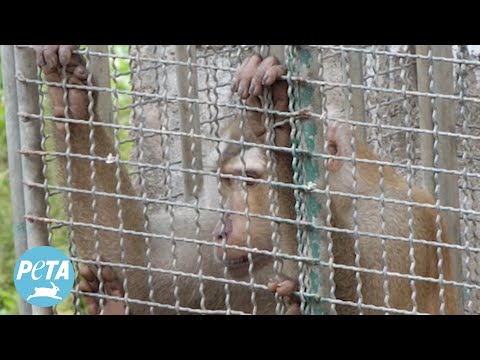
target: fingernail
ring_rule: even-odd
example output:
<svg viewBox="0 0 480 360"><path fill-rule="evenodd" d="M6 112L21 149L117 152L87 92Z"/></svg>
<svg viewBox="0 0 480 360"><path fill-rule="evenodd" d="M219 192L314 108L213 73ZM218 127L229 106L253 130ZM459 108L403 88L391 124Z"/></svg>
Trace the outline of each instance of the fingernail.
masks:
<svg viewBox="0 0 480 360"><path fill-rule="evenodd" d="M265 83L266 83L268 79L268 75L265 75L262 79L262 84L265 85Z"/></svg>
<svg viewBox="0 0 480 360"><path fill-rule="evenodd" d="M238 90L238 93L241 95L243 95L243 88L241 85Z"/></svg>
<svg viewBox="0 0 480 360"><path fill-rule="evenodd" d="M255 91L255 86L252 84L250 87L249 92L252 96L253 95Z"/></svg>

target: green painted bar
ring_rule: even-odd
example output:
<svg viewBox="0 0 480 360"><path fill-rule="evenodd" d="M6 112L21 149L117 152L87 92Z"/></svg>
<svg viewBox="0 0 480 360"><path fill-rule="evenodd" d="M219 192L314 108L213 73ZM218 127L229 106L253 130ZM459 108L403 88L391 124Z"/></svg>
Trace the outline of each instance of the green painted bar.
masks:
<svg viewBox="0 0 480 360"><path fill-rule="evenodd" d="M293 139L294 171L300 171L301 176L294 176L294 182L305 184L318 184L321 174L320 170L314 158L309 156L300 156L295 150L303 144L304 148L308 153L321 152L323 149L316 148L317 144L316 139L318 135L317 125L315 119L307 116L297 122L298 130L295 137ZM288 65L290 74L300 76L315 76L315 72L313 64L315 60L311 53L308 49L297 48L297 53L293 56L292 52L289 53ZM311 109L316 101L314 96L315 92L315 87L311 84L300 82L294 85L298 88L294 92L294 110L307 109ZM305 211L303 215L303 219L308 222L316 222L320 215L323 206L312 193L304 193ZM310 245L310 255L320 260L321 256L321 235L319 231L310 227L300 231L301 235L305 230L307 241ZM311 265L307 265L310 285L307 292L320 295L322 292L323 280L318 267ZM320 301L309 298L307 308L307 312L311 314L323 315L328 313L328 309ZM294 158L298 156L298 166Z"/></svg>

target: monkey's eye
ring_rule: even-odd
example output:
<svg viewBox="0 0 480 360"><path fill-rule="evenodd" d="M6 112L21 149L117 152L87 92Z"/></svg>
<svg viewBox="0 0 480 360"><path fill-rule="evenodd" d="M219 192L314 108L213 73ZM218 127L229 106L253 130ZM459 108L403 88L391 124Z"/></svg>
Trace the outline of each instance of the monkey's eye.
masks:
<svg viewBox="0 0 480 360"><path fill-rule="evenodd" d="M260 174L258 172L254 171L247 170L246 172L246 176L253 179L258 179L260 178ZM250 181L247 180L246 183L247 186L250 187L255 185L259 183L258 182Z"/></svg>
<svg viewBox="0 0 480 360"><path fill-rule="evenodd" d="M228 187L229 186L231 185L231 179L229 178L221 177L220 180L221 184Z"/></svg>

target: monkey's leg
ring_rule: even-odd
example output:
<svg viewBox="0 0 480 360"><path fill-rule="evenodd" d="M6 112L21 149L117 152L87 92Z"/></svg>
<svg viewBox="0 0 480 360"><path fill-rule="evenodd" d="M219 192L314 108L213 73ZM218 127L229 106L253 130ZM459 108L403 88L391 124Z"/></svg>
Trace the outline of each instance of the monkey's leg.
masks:
<svg viewBox="0 0 480 360"><path fill-rule="evenodd" d="M123 291L122 284L115 274L111 267L103 267L101 271L101 276L104 282L104 293L111 296L121 297L125 296ZM91 269L87 266L80 266L80 273L84 279L79 284L79 290L84 292L95 293L99 291L100 284L97 277L97 272ZM125 305L123 302L107 299L103 308L103 315L121 315L125 314ZM100 314L101 309L99 303L99 298L87 296L84 299L87 309L89 315L93 315Z"/></svg>
<svg viewBox="0 0 480 360"><path fill-rule="evenodd" d="M55 150L63 154L59 159L62 185L71 187L71 215L75 224L72 228L75 244L79 257L94 260L101 256L102 260L117 263L122 262L134 265L146 265L146 247L143 237L127 234L123 231L143 231L144 221L142 210L143 206L141 201L121 199L117 202L117 196L122 195L135 196L127 171L121 164L107 162L107 157L118 157L111 136L104 127L97 125L59 122L55 129ZM36 46L37 60L42 67L47 81L62 83L65 74L67 83L78 85L87 85L88 74L83 56L71 53L75 46L69 45ZM64 101L64 91L61 87L49 86L49 93L53 107L54 116L64 118L66 110L68 118L89 121L92 115L95 122L102 122L95 109L93 115L88 111L89 101L87 89L67 89L67 110ZM143 300L148 298L147 276L141 271L126 270L128 297ZM121 268L116 266L115 273L123 280ZM91 192L93 190L106 194L80 193L79 190ZM67 167L70 167L70 176L67 184ZM83 156L99 157L99 159L88 159ZM92 200L96 200L95 210ZM98 225L109 229L99 229Z"/></svg>

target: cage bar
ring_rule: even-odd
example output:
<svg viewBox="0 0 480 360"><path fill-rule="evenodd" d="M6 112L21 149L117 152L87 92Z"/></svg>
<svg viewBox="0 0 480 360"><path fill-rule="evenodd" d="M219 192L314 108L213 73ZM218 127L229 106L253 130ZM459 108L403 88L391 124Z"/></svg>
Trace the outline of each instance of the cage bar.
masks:
<svg viewBox="0 0 480 360"><path fill-rule="evenodd" d="M176 57L177 61L188 62L189 66L181 65L177 65L176 71L178 92L180 97L187 98L198 99L198 86L197 71L196 67L191 66L192 63L196 63L196 49L195 45L188 46L186 45L176 45ZM185 136L181 138L182 161L184 169L203 170L202 159L202 146L200 140L191 138ZM200 134L200 124L198 104L192 104L185 101L179 101L180 125L180 131L193 134ZM195 197L200 193L203 186L203 178L189 173L184 173L184 196L185 200L189 200Z"/></svg>
<svg viewBox="0 0 480 360"><path fill-rule="evenodd" d="M249 248L248 254L274 256L283 267L290 266L298 272L303 314L335 314L348 306L361 313L376 310L389 314L412 314L416 309L397 308L388 288L393 282L383 281L384 301L374 306L370 299L350 300L335 292L334 269L347 269L356 274L376 274L390 280L399 278L412 283L425 278L415 273L414 252L409 253L410 272L397 273L387 266L387 250L381 252L384 268L372 268L359 260L347 265L334 257L332 233L353 234L355 230L345 229L328 215L336 196L352 201L375 201L385 208L400 206L437 208L447 206L441 214L446 223L447 237L457 256L455 286L461 295L462 290L473 293L467 307L474 313L479 313L480 237L476 199L479 178L477 149L480 138L476 124L461 124L466 119L455 116L454 110L460 103L474 119L479 103L477 84L480 61L473 57L451 58L451 46L414 45L410 46L330 45L287 46L283 45L205 46L134 46L115 55L116 47L91 45L84 51L96 84L86 86L90 93L99 92L96 103L105 129L130 132L126 140L117 140L116 146L131 152L129 160L121 160L131 172L131 180L138 175L137 194L131 199L143 202L144 225L132 233L119 229L103 229L95 219L77 225L106 231L124 232L126 253L111 265L127 272L134 268L128 263L127 236L134 235L155 243L176 242L166 253L175 267L154 262L155 251L145 251L152 264L135 266L150 287L150 294L137 297L130 290L124 298L129 304L142 303L154 311L168 309L178 312L244 314L260 311L261 292L266 290L266 282L253 276L248 282L229 277L226 269L215 276L176 263L184 244L197 244L197 251L190 260L198 265L206 259L204 252L212 250L208 226L184 238L180 228L185 220L202 224L203 213L209 212L216 216L236 212L217 204L218 189L207 185L218 176L207 164L217 143L232 141L220 137L222 127L241 111L250 110L230 94L229 83L240 61L257 50L264 56L273 55L288 67L287 79L292 131L292 149L274 149L273 134L265 144L256 144L260 149L291 151L293 155L294 184L282 184L294 191L296 219L280 217L273 200L266 216L251 209L244 215L272 223L274 250ZM40 126L51 119L58 122L82 122L78 120L55 119L39 110L39 102L46 99L36 91L47 84L38 79L33 53L28 46L2 47L6 105L7 129L16 250L18 256L30 247L46 244L51 231L63 227L73 231L76 225L66 213L57 214L56 201L48 202L49 196L79 192L70 185L60 186L42 177L65 155L44 147L50 134ZM324 137L328 119L343 122L355 121L356 136L371 143L378 136L378 144L374 149L383 158L368 161L381 167L390 166L403 176L410 170L423 174L423 186L439 201L434 205L394 199L383 184L375 195L366 195L354 185L353 190L333 191L326 183L330 175L325 166L330 156ZM404 234L387 234L384 226L376 232L358 231L359 236L373 237L385 244L396 241L423 244L425 240L415 238L410 222ZM290 241L277 226L283 223L297 226L297 249L291 254L283 254L282 241ZM216 295L225 299L225 307L209 308L209 282L225 284ZM246 297L246 308L240 311L235 304L237 286L251 287L256 299ZM465 69L465 89L460 95L454 92L453 66ZM201 284L192 288L195 303L185 304L184 279L198 279ZM171 289L153 288L155 276L176 276ZM108 196L120 203L125 197L119 191L107 194L97 189L96 196ZM271 93L265 88L266 105L261 112L272 112ZM155 227L165 208L171 213L164 226ZM182 207L195 210L197 216L177 217ZM213 191L197 199L204 175L205 189ZM457 148L458 139L469 143L471 151ZM442 244L430 243L442 260ZM38 215L42 223L24 223L25 214L29 220ZM416 78L410 77L409 66L416 61ZM272 312L283 313L283 303L279 300ZM96 162L91 155L67 154ZM282 268L273 264L273 274L283 275ZM372 285L364 280L357 295ZM21 313L29 313L29 304L20 304ZM458 189L458 176L464 179L461 195ZM173 290L173 298L155 296ZM133 126L123 124L123 115L133 121ZM410 187L417 179L411 173L407 180ZM277 183L273 181L260 181L275 189ZM108 301L108 294L98 293L93 295ZM381 221L388 224L392 219L384 213ZM30 154L21 157L16 153L20 148ZM94 260L74 258L80 262L94 264ZM112 105L112 94L123 103ZM115 119L117 109L122 112L122 121ZM123 87L129 79L132 91ZM358 166L362 159L355 159L352 166ZM45 214L46 202L53 208ZM110 80L117 85L110 91ZM367 107L373 118L365 116ZM426 279L436 284L438 278ZM168 194L160 193L168 186ZM465 273L462 277L462 256ZM69 241L76 238L72 231ZM245 180L235 175L231 179Z"/></svg>
<svg viewBox="0 0 480 360"><path fill-rule="evenodd" d="M329 273L327 268L322 268L317 265L307 264L308 277L304 285L306 292L319 297L308 299L305 313L322 315L328 313L328 304L319 301L322 297L326 297L330 294L329 283ZM323 123L315 118L307 115L300 120L295 122L300 131L293 139L292 149L302 146L310 153L323 151L324 146L323 129ZM320 66L312 49L289 46L286 49L289 74L306 78L314 78L318 76ZM318 162L309 156L300 156L293 151L293 170L301 173L300 177L294 176L294 182L300 180L305 184L314 187L325 188L323 162ZM309 110L320 114L322 110L321 94L318 87L300 81L294 94L294 106L294 110ZM303 198L305 211L302 215L304 220L315 225L325 225L324 203L320 202L318 197L307 191ZM306 232L306 241L310 246L306 250L308 254L320 261L328 262L327 246L322 241L327 238L322 232L311 227L302 230ZM300 243L299 249L306 245ZM301 242L301 238L296 240Z"/></svg>
<svg viewBox="0 0 480 360"><path fill-rule="evenodd" d="M430 98L423 96L418 97L419 115L419 128L431 131L433 130L432 107L432 103ZM424 59L417 59L416 63L417 69L417 83L418 91L424 93L429 93L431 77L429 70L431 61ZM421 148L421 165L428 167L433 167L434 163L433 142L433 135L429 134L422 134L420 146ZM430 171L423 171L423 186L430 194L434 195L435 184L434 183L434 173ZM416 54L421 55L428 56L429 52L429 45L416 45Z"/></svg>
<svg viewBox="0 0 480 360"><path fill-rule="evenodd" d="M18 104L18 119L20 123L20 137L22 150L34 151L41 150L41 142L40 121L30 118L30 114L39 115L38 90L37 85L25 82L24 79L37 79L37 67L34 53L32 49L15 47L15 66L17 73L17 99L21 99ZM46 218L45 189L28 185L30 183L44 183L43 171L42 170L44 165L41 157L36 155L23 155L21 159L24 189L25 215ZM29 249L40 246L48 246L48 231L46 223L34 220L28 220L26 224L27 241ZM32 313L35 315L47 315L52 313L51 307L42 307L32 306Z"/></svg>
<svg viewBox="0 0 480 360"><path fill-rule="evenodd" d="M449 95L454 95L454 78L453 63L437 60L433 62L433 89L436 94ZM459 208L459 199L458 176L451 174L439 173L439 199L441 205L455 208ZM439 136L436 134L438 141L438 166L442 169L456 170L458 168L457 159L457 138L449 136ZM448 99L436 98L434 103L438 130L446 132L455 133L456 129L455 112L455 103ZM441 214L445 222L446 240L451 243L461 245L460 226L460 217L455 213L449 211L445 211ZM433 57L452 58L452 47L448 45L432 45L431 49ZM454 272L457 276L456 281L463 281L461 256L455 251L455 259L451 265L455 267ZM456 287L459 298L463 300L463 290ZM463 313L463 301L460 301L461 307L457 310Z"/></svg>
<svg viewBox="0 0 480 360"><path fill-rule="evenodd" d="M349 52L348 56L349 64L349 72L348 74L352 85L363 85L364 76L363 75L363 54L359 52ZM357 121L364 122L366 121L365 100L364 90L356 88L351 89L351 103L350 105L352 109L352 120ZM362 126L357 126L355 132L356 138L366 143L366 128Z"/></svg>
<svg viewBox="0 0 480 360"><path fill-rule="evenodd" d="M17 116L18 111L18 107L15 76L15 68L14 47L11 45L3 45L1 54L2 62L3 85L5 106L6 133L9 173L11 201L12 207L13 240L17 260L28 248L26 228L26 224L24 216L25 212L25 207L23 185L19 179L22 179L21 157L18 151L20 150L20 133L19 124ZM18 303L20 315L32 315L32 306L23 299L19 297Z"/></svg>

